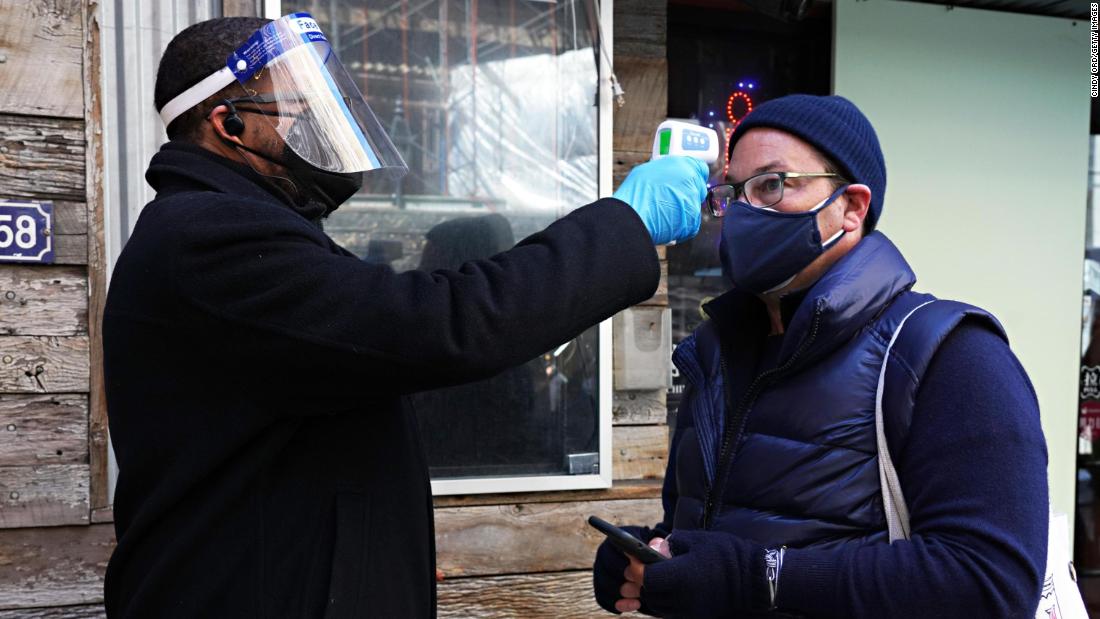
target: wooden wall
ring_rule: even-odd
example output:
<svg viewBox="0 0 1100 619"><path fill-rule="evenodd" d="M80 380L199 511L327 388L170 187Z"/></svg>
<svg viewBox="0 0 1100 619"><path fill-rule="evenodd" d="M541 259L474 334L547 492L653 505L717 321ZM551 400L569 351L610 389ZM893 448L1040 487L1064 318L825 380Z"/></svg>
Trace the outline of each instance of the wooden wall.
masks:
<svg viewBox="0 0 1100 619"><path fill-rule="evenodd" d="M55 201L57 264L48 266L0 265L0 617L102 617L102 578L114 541L106 478L106 412L103 397L99 326L106 281L103 238L102 141L98 8L95 0L0 0L0 197ZM445 577L439 588L440 617L607 617L592 601L590 568L600 537L583 522L592 513L614 522L653 524L660 518L660 489L669 439L663 391L615 391L613 436L615 485L610 490L443 497L436 499L438 565ZM653 129L665 117L667 82L665 54L666 0L615 0L615 70L626 92L626 104L614 112L615 185L632 166L648 158ZM225 0L225 14L254 14L260 3L250 0ZM645 304L656 311L667 306L665 277L657 294Z"/></svg>
<svg viewBox="0 0 1100 619"><path fill-rule="evenodd" d="M0 199L53 200L55 265L0 265L0 617L79 617L100 615L103 573L114 540L107 500L105 407L103 403L99 323L105 291L103 240L101 104L98 91L99 57L98 27L92 6L82 0L0 0Z"/></svg>

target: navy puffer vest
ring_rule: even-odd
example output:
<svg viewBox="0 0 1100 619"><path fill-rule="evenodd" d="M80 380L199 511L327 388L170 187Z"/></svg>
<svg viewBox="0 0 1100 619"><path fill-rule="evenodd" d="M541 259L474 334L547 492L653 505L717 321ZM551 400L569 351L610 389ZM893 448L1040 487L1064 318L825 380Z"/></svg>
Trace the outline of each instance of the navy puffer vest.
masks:
<svg viewBox="0 0 1100 619"><path fill-rule="evenodd" d="M895 327L909 311L934 297L909 291L916 277L894 245L877 231L859 242L808 291L791 317L773 368L760 368L760 350L769 322L761 302L735 290L706 305L710 320L678 346L673 359L689 384L679 411L674 448L676 498L672 514L666 514L674 529L710 529L727 531L764 544L821 547L886 540L886 524L881 502L875 424L875 397L882 360ZM884 406L888 443L896 462L902 455L919 381L939 344L965 316L978 316L1004 337L1003 329L988 312L961 303L938 300L914 314L891 353L885 384Z"/></svg>

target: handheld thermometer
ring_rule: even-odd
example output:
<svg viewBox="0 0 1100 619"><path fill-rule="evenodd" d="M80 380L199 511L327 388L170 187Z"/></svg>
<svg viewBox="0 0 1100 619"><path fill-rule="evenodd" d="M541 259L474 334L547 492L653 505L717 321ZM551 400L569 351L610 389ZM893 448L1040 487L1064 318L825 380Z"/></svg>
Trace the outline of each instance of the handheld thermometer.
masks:
<svg viewBox="0 0 1100 619"><path fill-rule="evenodd" d="M712 129L688 122L675 120L666 120L658 126L654 139L651 159L655 160L665 156L673 155L694 157L703 161L709 165L713 164L717 161L719 145L717 132Z"/></svg>
<svg viewBox="0 0 1100 619"><path fill-rule="evenodd" d="M651 160L655 160L666 156L674 155L694 157L701 160L709 166L713 166L717 162L719 145L717 132L712 129L688 122L668 119L658 126L653 145ZM675 245L674 241L668 245Z"/></svg>

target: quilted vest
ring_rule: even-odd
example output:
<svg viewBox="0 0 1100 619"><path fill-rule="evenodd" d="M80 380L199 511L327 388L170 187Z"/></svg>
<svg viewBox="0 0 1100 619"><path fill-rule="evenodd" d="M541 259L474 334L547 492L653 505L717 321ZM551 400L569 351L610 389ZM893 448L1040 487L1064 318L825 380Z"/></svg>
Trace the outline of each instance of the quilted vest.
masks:
<svg viewBox="0 0 1100 619"><path fill-rule="evenodd" d="M881 503L875 423L875 396L885 349L898 323L912 309L935 297L910 291L916 277L895 246L881 232L874 232L855 246L808 291L791 316L774 368L760 368L760 344L769 326L762 302L736 289L705 306L710 319L678 346L673 359L688 383L678 416L673 461L677 495L672 514L666 514L674 529L709 529L727 531L769 545L829 547L887 540L886 523ZM885 378L884 413L888 444L895 462L901 462L920 379L939 345L964 317L976 316L1005 338L1001 325L983 309L952 301L938 301L916 311L892 351Z"/></svg>

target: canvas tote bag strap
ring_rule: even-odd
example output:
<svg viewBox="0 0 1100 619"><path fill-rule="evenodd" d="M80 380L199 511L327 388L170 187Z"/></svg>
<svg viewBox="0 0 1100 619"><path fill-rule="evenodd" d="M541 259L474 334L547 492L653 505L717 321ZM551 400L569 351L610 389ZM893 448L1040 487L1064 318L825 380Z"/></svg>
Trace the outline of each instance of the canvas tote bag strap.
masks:
<svg viewBox="0 0 1100 619"><path fill-rule="evenodd" d="M882 363L877 388L875 417L878 453L878 464L883 506L887 521L890 543L902 539L909 539L910 535L909 511L890 455L884 427L883 398L885 377L890 353L907 320L918 310L934 301L927 301L913 309L900 321L889 342Z"/></svg>

